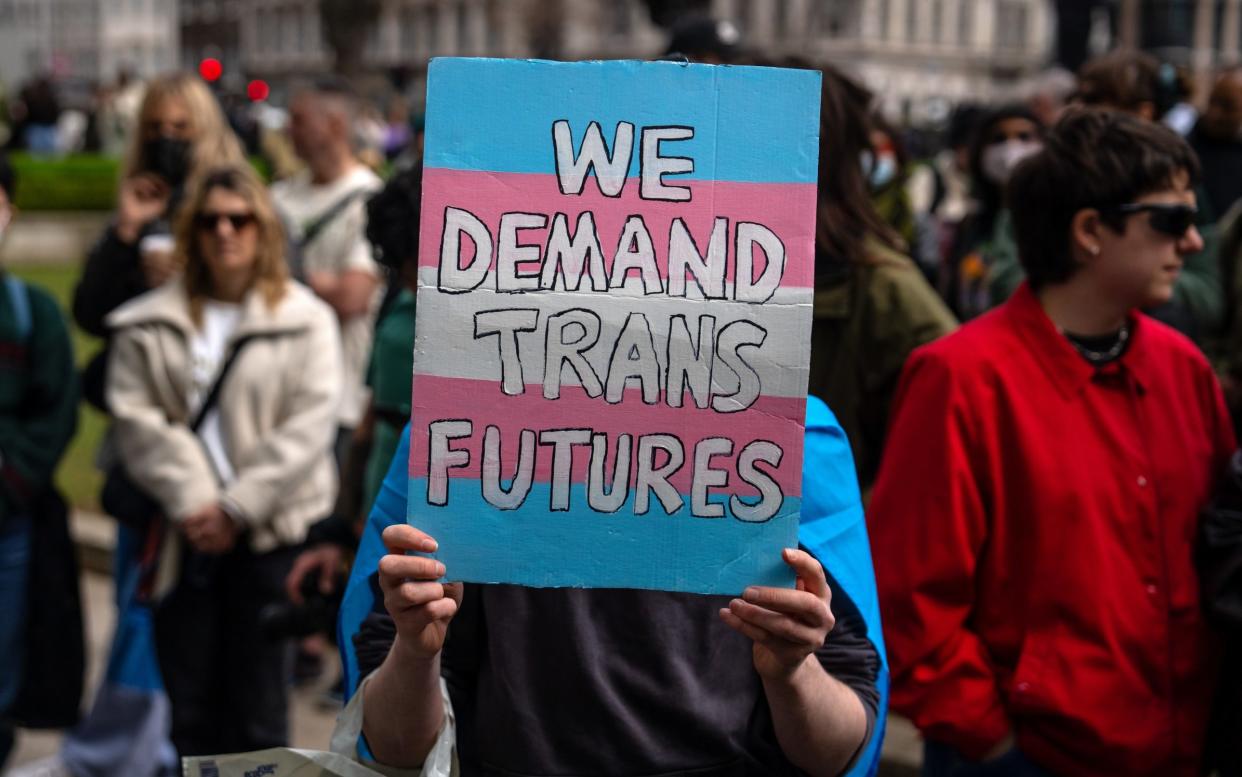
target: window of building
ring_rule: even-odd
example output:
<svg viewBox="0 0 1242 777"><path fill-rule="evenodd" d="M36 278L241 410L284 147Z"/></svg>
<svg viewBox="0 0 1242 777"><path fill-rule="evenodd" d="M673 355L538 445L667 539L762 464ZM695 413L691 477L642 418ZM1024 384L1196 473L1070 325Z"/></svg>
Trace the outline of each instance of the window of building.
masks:
<svg viewBox="0 0 1242 777"><path fill-rule="evenodd" d="M417 44L417 19L415 9L406 7L401 10L399 17L399 45L402 58L408 58L414 54Z"/></svg>
<svg viewBox="0 0 1242 777"><path fill-rule="evenodd" d="M298 34L299 16L296 8L288 8L281 15L282 21L283 44L282 49L287 53L297 53L298 49Z"/></svg>
<svg viewBox="0 0 1242 777"><path fill-rule="evenodd" d="M939 43L942 39L943 10L943 0L929 0L930 4L930 28L926 36L928 40L934 43Z"/></svg>
<svg viewBox="0 0 1242 777"><path fill-rule="evenodd" d="M996 9L996 44L998 49L1007 50L1020 50L1025 48L1027 37L1027 22L1028 8L1025 2L1018 0L999 0Z"/></svg>
<svg viewBox="0 0 1242 777"><path fill-rule="evenodd" d="M789 32L789 4L788 0L772 0L773 6L773 23L772 27L774 35L780 38Z"/></svg>
<svg viewBox="0 0 1242 777"><path fill-rule="evenodd" d="M255 16L255 23L256 39L258 42L257 49L261 49L270 41L275 40L273 36L273 22L271 12L261 9L256 11Z"/></svg>
<svg viewBox="0 0 1242 777"><path fill-rule="evenodd" d="M1143 48L1193 48L1195 4L1189 0L1147 0L1142 3L1141 26L1142 44Z"/></svg>
<svg viewBox="0 0 1242 777"><path fill-rule="evenodd" d="M810 4L809 9L808 26L814 36L834 38L847 37L857 32L858 8L858 0L850 2L835 2L829 3L817 2Z"/></svg>
<svg viewBox="0 0 1242 777"><path fill-rule="evenodd" d="M890 4L889 0L877 0L876 6L878 23L877 24L878 37L882 40L888 39L890 8Z"/></svg>
<svg viewBox="0 0 1242 777"><path fill-rule="evenodd" d="M756 3L749 3L749 16L747 24L747 29L754 31L764 29L765 25L764 13L766 6L764 3Z"/></svg>
<svg viewBox="0 0 1242 777"><path fill-rule="evenodd" d="M437 53L438 37L437 21L438 22L436 7L427 5L424 9L421 19L421 39L423 43L420 49L420 56L429 58Z"/></svg>
<svg viewBox="0 0 1242 777"><path fill-rule="evenodd" d="M293 51L299 54L306 52L306 20L305 15L302 9L295 8L291 10L291 25L293 29Z"/></svg>
<svg viewBox="0 0 1242 777"><path fill-rule="evenodd" d="M973 10L974 0L961 0L959 7L957 38L959 44L965 46L970 46L973 41L974 17Z"/></svg>
<svg viewBox="0 0 1242 777"><path fill-rule="evenodd" d="M373 61L383 57L385 53L382 43L381 32L381 25L378 21L368 26L366 39L367 41L366 48L363 53L364 57Z"/></svg>
<svg viewBox="0 0 1242 777"><path fill-rule="evenodd" d="M611 34L618 37L626 37L630 35L632 30L632 6L630 0L617 0L609 5L611 10L610 29Z"/></svg>
<svg viewBox="0 0 1242 777"><path fill-rule="evenodd" d="M460 2L455 2L453 6L456 23L457 42L458 52L464 54L474 53L474 48L472 36L472 26L471 9Z"/></svg>
<svg viewBox="0 0 1242 777"><path fill-rule="evenodd" d="M493 56L503 54L503 47L501 19L499 0L486 0L485 9L485 17L486 53Z"/></svg>
<svg viewBox="0 0 1242 777"><path fill-rule="evenodd" d="M908 1L906 5L905 14L905 40L909 42L913 42L920 39L918 25L918 11L921 3L913 1Z"/></svg>

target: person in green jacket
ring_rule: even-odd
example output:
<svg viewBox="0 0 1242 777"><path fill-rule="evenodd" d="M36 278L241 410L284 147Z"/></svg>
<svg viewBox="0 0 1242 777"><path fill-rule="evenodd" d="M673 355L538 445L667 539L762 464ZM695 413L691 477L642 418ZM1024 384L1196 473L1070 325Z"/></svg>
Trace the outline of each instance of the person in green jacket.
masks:
<svg viewBox="0 0 1242 777"><path fill-rule="evenodd" d="M905 359L915 348L955 329L956 320L913 262L899 251L900 239L878 214L869 195L864 153L870 149L872 95L867 89L833 69L824 68L821 105L819 199L817 206L815 284L809 391L824 400L838 418L850 441L861 485L865 490L877 474L892 396Z"/></svg>
<svg viewBox="0 0 1242 777"><path fill-rule="evenodd" d="M11 749L15 735L7 714L17 697L23 673L28 571L32 523L39 520L38 505L52 487L54 471L76 429L78 393L77 374L67 328L56 301L42 289L26 284L0 267L0 668L0 772ZM0 245L14 218L14 175L6 160L0 156Z"/></svg>

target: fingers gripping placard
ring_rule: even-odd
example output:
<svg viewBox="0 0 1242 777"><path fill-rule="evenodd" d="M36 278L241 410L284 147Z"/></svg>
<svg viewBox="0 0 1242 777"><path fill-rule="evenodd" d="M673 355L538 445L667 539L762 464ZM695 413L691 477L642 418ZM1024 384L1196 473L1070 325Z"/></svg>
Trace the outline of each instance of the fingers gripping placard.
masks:
<svg viewBox="0 0 1242 777"><path fill-rule="evenodd" d="M409 521L436 538L450 579L546 586L624 587L735 594L748 585L793 585L779 550L796 544L801 495L802 444L811 316L820 76L812 71L635 62L562 63L438 58L430 66L414 369Z"/></svg>

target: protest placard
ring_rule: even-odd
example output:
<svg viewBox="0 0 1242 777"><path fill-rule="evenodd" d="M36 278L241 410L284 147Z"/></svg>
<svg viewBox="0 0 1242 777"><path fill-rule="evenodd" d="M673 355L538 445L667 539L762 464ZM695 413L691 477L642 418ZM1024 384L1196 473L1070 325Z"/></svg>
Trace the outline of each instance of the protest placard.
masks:
<svg viewBox="0 0 1242 777"><path fill-rule="evenodd" d="M436 59L429 68L411 431L409 522L437 538L449 579L545 586L619 587L736 594L749 585L792 585L779 549L797 545L812 298L820 78L815 71L652 62L563 63L477 59Z"/></svg>

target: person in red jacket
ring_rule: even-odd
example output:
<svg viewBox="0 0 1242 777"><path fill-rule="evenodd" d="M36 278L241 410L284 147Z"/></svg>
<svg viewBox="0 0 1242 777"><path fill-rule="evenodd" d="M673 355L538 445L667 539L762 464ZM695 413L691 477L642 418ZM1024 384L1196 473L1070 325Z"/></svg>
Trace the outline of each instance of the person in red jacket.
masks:
<svg viewBox="0 0 1242 777"><path fill-rule="evenodd" d="M1199 517L1235 442L1217 381L1201 352L1183 336L1137 311L1168 300L1185 255L1203 246L1194 224L1197 160L1185 142L1165 128L1115 113L1077 109L1055 126L1044 149L1020 164L1008 185L1019 252L1028 280L1009 301L954 333L914 352L903 371L883 460L868 515L892 675L892 708L910 717L926 738L924 775L1198 775L1219 647L1202 616L1192 553Z"/></svg>

